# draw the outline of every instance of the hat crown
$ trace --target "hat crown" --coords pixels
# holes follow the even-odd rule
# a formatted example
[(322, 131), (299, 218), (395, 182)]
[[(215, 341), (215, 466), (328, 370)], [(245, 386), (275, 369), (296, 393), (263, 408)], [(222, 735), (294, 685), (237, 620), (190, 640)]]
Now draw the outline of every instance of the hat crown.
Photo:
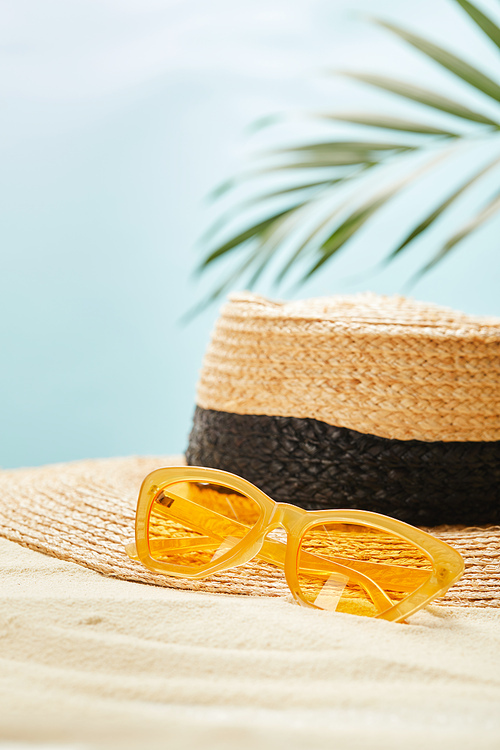
[(500, 319), (468, 315), (435, 305), (398, 296), (387, 297), (369, 293), (337, 296), (287, 302), (272, 301), (250, 293), (232, 294), (223, 307), (206, 354), (198, 388), (197, 403), (201, 408), (240, 414), (266, 415), (316, 419), (331, 425), (391, 439), (434, 441), (500, 441)]
[(500, 339), (500, 317), (471, 315), (453, 309), (396, 295), (388, 296), (367, 292), (350, 295), (337, 295), (289, 301), (274, 301), (250, 292), (240, 292), (229, 295), (228, 301), (221, 311), (221, 315), (275, 319), (329, 321), (340, 324), (363, 324), (384, 327), (394, 334), (400, 327), (402, 333), (416, 332), (420, 329), (435, 328), (449, 333), (486, 335)]

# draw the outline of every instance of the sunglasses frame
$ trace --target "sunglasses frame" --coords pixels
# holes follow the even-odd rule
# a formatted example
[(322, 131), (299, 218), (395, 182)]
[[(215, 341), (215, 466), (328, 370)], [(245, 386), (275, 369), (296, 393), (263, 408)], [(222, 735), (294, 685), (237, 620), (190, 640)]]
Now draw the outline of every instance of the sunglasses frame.
[[(433, 566), (430, 577), (413, 592), (373, 617), (396, 622), (403, 620), (436, 598), (444, 595), (450, 586), (460, 578), (464, 570), (464, 560), (457, 551), (444, 542), (423, 531), (401, 521), (371, 511), (342, 509), (308, 511), (290, 504), (276, 502), (250, 482), (230, 472), (203, 467), (174, 466), (156, 469), (145, 477), (140, 490), (136, 511), (135, 544), (126, 544), (126, 551), (130, 558), (139, 561), (151, 571), (169, 576), (191, 579), (199, 579), (243, 564), (260, 555), (267, 534), (278, 527), (285, 528), (287, 539), (284, 560), (272, 560), (276, 565), (284, 570), (286, 581), (294, 598), (300, 605), (320, 609), (302, 597), (297, 573), (299, 549), (304, 533), (319, 523), (359, 523), (390, 533), (413, 544), (423, 552)], [(194, 572), (188, 566), (174, 565), (154, 559), (151, 555), (147, 535), (151, 507), (158, 494), (170, 484), (187, 481), (216, 483), (246, 495), (257, 503), (261, 510), (260, 518), (245, 536), (234, 547)], [(333, 564), (341, 573), (350, 568)]]

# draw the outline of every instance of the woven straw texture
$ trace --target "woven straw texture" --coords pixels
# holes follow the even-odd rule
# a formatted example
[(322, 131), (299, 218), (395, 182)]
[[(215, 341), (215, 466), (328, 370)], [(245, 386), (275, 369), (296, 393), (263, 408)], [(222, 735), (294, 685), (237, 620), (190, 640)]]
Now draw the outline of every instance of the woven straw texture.
[[(160, 466), (184, 464), (183, 458), (173, 457), (111, 459), (87, 461), (36, 468), (0, 472), (0, 535), (34, 550), (85, 566), (106, 575), (137, 582), (184, 589), (225, 593), (271, 596), (288, 596), (289, 592), (282, 573), (271, 565), (254, 562), (200, 581), (191, 581), (169, 578), (150, 572), (126, 556), (122, 545), (133, 538), (136, 499), (141, 482), (146, 474)], [(466, 560), (466, 573), (439, 603), (463, 606), (500, 607), (500, 526), (470, 528), (443, 526), (430, 531), (457, 548)]]
[(287, 416), (316, 419), (331, 425), (390, 439), (430, 441), (500, 441), (500, 319), (475, 317), (399, 297), (382, 297), (372, 294), (333, 297), (282, 303), (270, 301), (249, 293), (233, 294), (223, 308), (205, 357), (197, 394), (197, 403), (201, 408), (240, 414)]
[(435, 442), (391, 440), (329, 425), (312, 419), (243, 415), (201, 409), (196, 407), (186, 458), (188, 464), (222, 469), (243, 476), (277, 501), (291, 503), (309, 510), (336, 508), (352, 508), (375, 511), (417, 525), (500, 523), (500, 442)]

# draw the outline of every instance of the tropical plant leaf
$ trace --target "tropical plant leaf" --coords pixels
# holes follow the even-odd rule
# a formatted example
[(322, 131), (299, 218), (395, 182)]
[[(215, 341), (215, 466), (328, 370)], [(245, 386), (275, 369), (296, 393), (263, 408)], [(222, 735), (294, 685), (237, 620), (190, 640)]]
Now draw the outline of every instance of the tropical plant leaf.
[(417, 237), (423, 232), (430, 227), (449, 206), (472, 185), (491, 169), (500, 163), (500, 157), (498, 157), (481, 169), (472, 177), (468, 179), (409, 233), (402, 243), (394, 250), (389, 255), (383, 263), (386, 264), (393, 260), (406, 247)]
[(364, 155), (380, 151), (411, 150), (415, 150), (415, 144), (410, 144), (361, 141), (335, 141), (333, 142), (313, 143), (304, 145), (273, 150), (266, 153), (273, 154), (284, 154), (307, 153), (313, 154), (317, 152), (330, 154), (357, 153)]
[(261, 238), (261, 244), (260, 253), (262, 256), (261, 260), (248, 283), (247, 288), (252, 289), (268, 265), (280, 243), (286, 239), (293, 231), (297, 224), (301, 222), (302, 218), (298, 209), (292, 213), (283, 217), (272, 225), (264, 233)]
[(407, 99), (418, 102), (434, 109), (448, 113), (463, 119), (491, 126), (500, 129), (500, 124), (480, 113), (474, 111), (457, 102), (430, 90), (389, 77), (349, 71), (345, 71), (341, 74), (367, 84), (390, 92)]
[(344, 207), (343, 204), (327, 214), (327, 216), (308, 233), (305, 238), (298, 246), (277, 275), (276, 280), (276, 284), (282, 282), (284, 278), (300, 256), (317, 235), (325, 228)]
[(309, 278), (345, 244), (388, 199), (394, 195), (396, 191), (394, 193), (369, 202), (352, 213), (330, 236), (322, 245), (320, 249), (321, 256), (303, 277), (303, 281)]
[[(387, 151), (401, 150), (413, 150), (418, 147), (404, 144), (393, 145), (384, 143), (374, 144), (359, 142), (339, 142), (328, 144), (314, 144), (263, 152), (261, 156), (272, 156), (299, 155), (302, 151), (309, 159), (304, 161), (293, 161), (282, 164), (274, 164), (256, 168), (242, 173), (238, 176), (222, 182), (209, 194), (208, 199), (212, 201), (220, 198), (246, 180), (268, 173), (298, 169), (315, 169), (323, 167), (336, 167), (353, 166), (368, 163), (375, 163)], [(377, 149), (371, 149), (375, 144)]]
[(309, 160), (292, 162), (288, 162), (284, 164), (270, 165), (257, 170), (252, 174), (259, 175), (281, 171), (287, 171), (297, 169), (316, 169), (326, 167), (334, 167), (353, 166), (368, 163), (375, 163), (379, 158), (375, 154), (371, 155), (367, 154), (350, 152), (327, 153), (318, 152), (309, 155)]
[(458, 77), (500, 103), (500, 85), (462, 59), (424, 38), (410, 32), (394, 24), (378, 19), (374, 19), (375, 23), (391, 31)]
[[(320, 232), (348, 205), (349, 200), (336, 207), (331, 211), (317, 224), (313, 228), (299, 244), (278, 274), (275, 280), (275, 284), (280, 284), (289, 271), (297, 260)], [(360, 170), (359, 174), (367, 169), (371, 168), (372, 165), (368, 165)]]
[(251, 199), (247, 202), (247, 206), (253, 203), (260, 203), (266, 200), (305, 190), (310, 190), (338, 183), (344, 181), (346, 177), (339, 177), (339, 178), (319, 180), (314, 182), (296, 185), (268, 192)]
[[(258, 171), (249, 171), (242, 174), (238, 177), (236, 177), (219, 184), (208, 196), (208, 200), (214, 201), (221, 197), (232, 189), (236, 188), (239, 184), (248, 179), (263, 173), (273, 171), (275, 167), (271, 167), (266, 169)], [(319, 180), (315, 182), (302, 185), (293, 186), (282, 191), (284, 195), (285, 192), (292, 192), (296, 190), (305, 189), (328, 182), (335, 182), (335, 180), (328, 179), (330, 180)], [(276, 191), (275, 195), (282, 194), (277, 192)], [(274, 196), (274, 194), (270, 194), (270, 198)]]
[(357, 170), (341, 177), (328, 179), (279, 189), (263, 195), (257, 196), (246, 201), (228, 212), (215, 222), (207, 231), (201, 240), (206, 242), (219, 232), (233, 216), (239, 214), (243, 208), (277, 197), (298, 191), (316, 188), (315, 198), (307, 198), (279, 213), (274, 215), (250, 228), (227, 242), (222, 246), (211, 253), (197, 270), (200, 271), (220, 255), (212, 256), (220, 249), (222, 254), (253, 238), (262, 238), (273, 235), (273, 224), (281, 219), (315, 199), (318, 192), (317, 188), (326, 187), (353, 179), (373, 165), (363, 165)]
[[(336, 253), (389, 201), (410, 182), (458, 147), (443, 148), (451, 139), (457, 144), (467, 136), (450, 129), (407, 118), (402, 118), (373, 113), (320, 113), (323, 118), (402, 133), (411, 133), (427, 137), (416, 144), (354, 140), (309, 143), (267, 151), (257, 165), (219, 186), (214, 197), (219, 197), (248, 180), (297, 171), (293, 182), (300, 181), (301, 170), (322, 170), (317, 174), (302, 177), (302, 183), (267, 189), (262, 195), (241, 201), (238, 207), (229, 209), (209, 230), (204, 239), (215, 236), (243, 208), (258, 204), (268, 212), (267, 218), (254, 222), (242, 232), (218, 244), (201, 263), (200, 271), (233, 250), (242, 248), (241, 262), (200, 306), (204, 308), (244, 275), (251, 272), (250, 287), (257, 282), (281, 246), (296, 235), (300, 241), (292, 246), (292, 252), (276, 276), (280, 282), (304, 253), (312, 253), (312, 266), (302, 278), (302, 282), (311, 276)], [(409, 152), (424, 149), (430, 146), (440, 153), (429, 162), (365, 200), (352, 209), (352, 197), (339, 206), (329, 207), (324, 201), (336, 195), (336, 187), (345, 180), (355, 180), (363, 171), (394, 160)], [(437, 92), (390, 77), (367, 73), (345, 72), (348, 77), (469, 123), (489, 128), (478, 133), (484, 137), (500, 130), (500, 123), (488, 116)], [(466, 61), (428, 40), (389, 22), (377, 20), (378, 24), (395, 34), (439, 65), (495, 101), (500, 103), (500, 85)], [(500, 162), (498, 156), (458, 187), (410, 232), (385, 261), (390, 261), (426, 230), (463, 194), (490, 169)], [(453, 235), (419, 273), (425, 273), (467, 236), (500, 211), (500, 194)], [(496, 45), (500, 47), (500, 28), (468, 0), (457, 0), (458, 4)], [(269, 208), (268, 201), (297, 195), (299, 202), (284, 209)], [(328, 212), (327, 216), (316, 217), (316, 213), (308, 214), (309, 209), (316, 210), (324, 205)], [(266, 119), (261, 125), (270, 125), (284, 118), (280, 115)], [(306, 232), (297, 233), (306, 217), (308, 222)]]
[(193, 307), (182, 317), (181, 321), (187, 323), (214, 302), (218, 297), (229, 289), (235, 282), (239, 280), (250, 267), (258, 263), (257, 267), (248, 283), (246, 288), (252, 288), (258, 280), (272, 258), (274, 251), (299, 219), (295, 212), (301, 207), (308, 204), (304, 202), (290, 210), (272, 218), (267, 221), (268, 226), (264, 229), (259, 231), (255, 236), (262, 240), (237, 268), (230, 273), (223, 282), (198, 304)]
[(237, 235), (230, 240), (224, 243), (210, 253), (202, 262), (198, 270), (201, 270), (218, 258), (246, 242), (259, 236), (277, 220), (299, 207), (303, 202), (302, 203), (278, 213), (250, 227), (243, 232)]
[[(471, 220), (456, 233), (447, 242), (439, 254), (439, 259), (451, 250), (461, 241), (467, 237), (471, 233), (476, 230), (482, 225), (488, 221), (500, 211), (500, 193), (497, 194), (484, 209), (479, 212), (476, 217)], [(436, 261), (434, 261), (433, 266)]]
[(412, 285), (444, 258), (456, 245), (500, 212), (500, 193), (497, 193), (493, 199), (480, 211), (449, 239), (441, 249), (431, 259), (423, 268), (419, 270), (411, 280), (410, 283)]
[(439, 154), (439, 155), (404, 178), (397, 181), (367, 201), (352, 212), (333, 232), (323, 243), (319, 249), (320, 257), (304, 276), (303, 281), (309, 278), (337, 252), (341, 249), (346, 242), (386, 203), (404, 187), (419, 177), (426, 171), (434, 166), (448, 154)]
[(246, 258), (242, 264), (235, 270), (230, 273), (222, 283), (218, 286), (208, 295), (198, 303), (188, 309), (186, 313), (181, 317), (180, 322), (185, 324), (189, 322), (202, 312), (214, 302), (235, 283), (254, 262), (256, 258), (255, 253)]
[[(315, 169), (342, 167), (353, 167), (368, 164), (374, 164), (382, 160), (387, 156), (387, 152), (383, 154), (378, 155), (374, 153), (370, 154), (340, 152), (336, 153), (327, 153), (317, 152), (309, 155), (308, 160), (296, 161), (289, 161), (284, 163), (270, 164), (256, 168), (241, 175), (233, 180), (233, 187), (249, 179), (254, 179), (263, 175), (285, 172), (304, 169), (310, 170)], [(343, 177), (347, 175), (342, 174)]]
[(344, 177), (325, 179), (309, 183), (301, 184), (279, 189), (250, 198), (229, 210), (212, 223), (205, 232), (200, 239), (201, 244), (211, 241), (213, 237), (227, 225), (229, 221), (240, 214), (245, 209), (257, 204), (263, 203), (274, 198), (281, 197), (302, 191), (319, 192), (319, 190), (343, 181), (348, 178)]
[(463, 9), (475, 22), (490, 39), (500, 48), (500, 29), (494, 22), (475, 6), (467, 0), (455, 0)]
[(320, 115), (322, 118), (385, 129), (429, 135), (433, 135), (447, 137), (458, 137), (457, 133), (448, 130), (402, 118), (392, 117), (384, 115), (360, 113), (325, 113)]

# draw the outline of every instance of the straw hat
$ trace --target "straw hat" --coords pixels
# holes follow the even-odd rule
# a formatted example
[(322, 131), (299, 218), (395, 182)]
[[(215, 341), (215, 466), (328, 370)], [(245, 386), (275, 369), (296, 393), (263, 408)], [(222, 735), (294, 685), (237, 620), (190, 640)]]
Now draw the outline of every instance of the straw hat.
[(349, 507), (377, 511), (417, 525), (500, 523), (500, 319), (477, 317), (403, 298), (366, 294), (277, 303), (249, 293), (233, 294), (222, 310), (204, 360), (197, 395), (197, 406), (187, 454), (188, 463), (232, 471), (251, 481), (276, 500), (293, 503), (309, 509)]
[[(281, 571), (269, 564), (253, 561), (243, 566), (197, 581), (170, 578), (150, 572), (139, 563), (128, 559), (123, 544), (133, 539), (135, 510), (139, 488), (144, 476), (155, 468), (185, 463), (180, 455), (175, 457), (133, 458), (93, 460), (0, 472), (0, 535), (34, 550), (85, 566), (106, 575), (131, 581), (175, 588), (222, 593), (289, 597), (289, 591)], [(500, 607), (500, 526), (470, 528), (442, 526), (431, 530), (433, 534), (453, 545), (464, 557), (467, 566), (463, 578), (449, 590), (446, 596), (433, 604), (463, 606)]]
[[(336, 488), (342, 486), (351, 507), (363, 507), (367, 500), (387, 505), (386, 482), (405, 486), (413, 503), (417, 489), (423, 508), (429, 493), (438, 504), (441, 496), (428, 491), (438, 464), (452, 465), (454, 471), (472, 472), (478, 491), (469, 507), (488, 508), (489, 524), (469, 527), (460, 524), (461, 503), (447, 504), (448, 523), (429, 530), (461, 551), (466, 563), (466, 573), (438, 604), (500, 607), (500, 525), (495, 525), (498, 501), (499, 396), (498, 392), (500, 321), (473, 318), (394, 298), (358, 297), (280, 304), (250, 295), (237, 295), (225, 306), (204, 363), (193, 432), (188, 453), (189, 462), (215, 466), (228, 459), (231, 469), (265, 466), (264, 480), (271, 476), (274, 488), (269, 493), (276, 501), (285, 496), (295, 503), (324, 502), (322, 495), (327, 485), (333, 506), (339, 498)], [(290, 596), (281, 571), (271, 565), (257, 561), (195, 582), (154, 574), (127, 557), (123, 545), (133, 538), (137, 495), (144, 476), (159, 466), (183, 464), (183, 456), (93, 460), (28, 469), (0, 471), (0, 535), (34, 550), (86, 566), (108, 576), (161, 586), (235, 594)], [(401, 482), (401, 447), (408, 447), (409, 475)], [(412, 472), (419, 461), (432, 469), (420, 470), (421, 487), (416, 487)], [(310, 497), (299, 496), (304, 466)], [(429, 453), (414, 451), (414, 445), (429, 447)], [(351, 488), (342, 478), (351, 472)], [(453, 472), (447, 468), (443, 475), (453, 479)], [(482, 468), (474, 473), (478, 460)], [(327, 470), (328, 482), (321, 480)]]

